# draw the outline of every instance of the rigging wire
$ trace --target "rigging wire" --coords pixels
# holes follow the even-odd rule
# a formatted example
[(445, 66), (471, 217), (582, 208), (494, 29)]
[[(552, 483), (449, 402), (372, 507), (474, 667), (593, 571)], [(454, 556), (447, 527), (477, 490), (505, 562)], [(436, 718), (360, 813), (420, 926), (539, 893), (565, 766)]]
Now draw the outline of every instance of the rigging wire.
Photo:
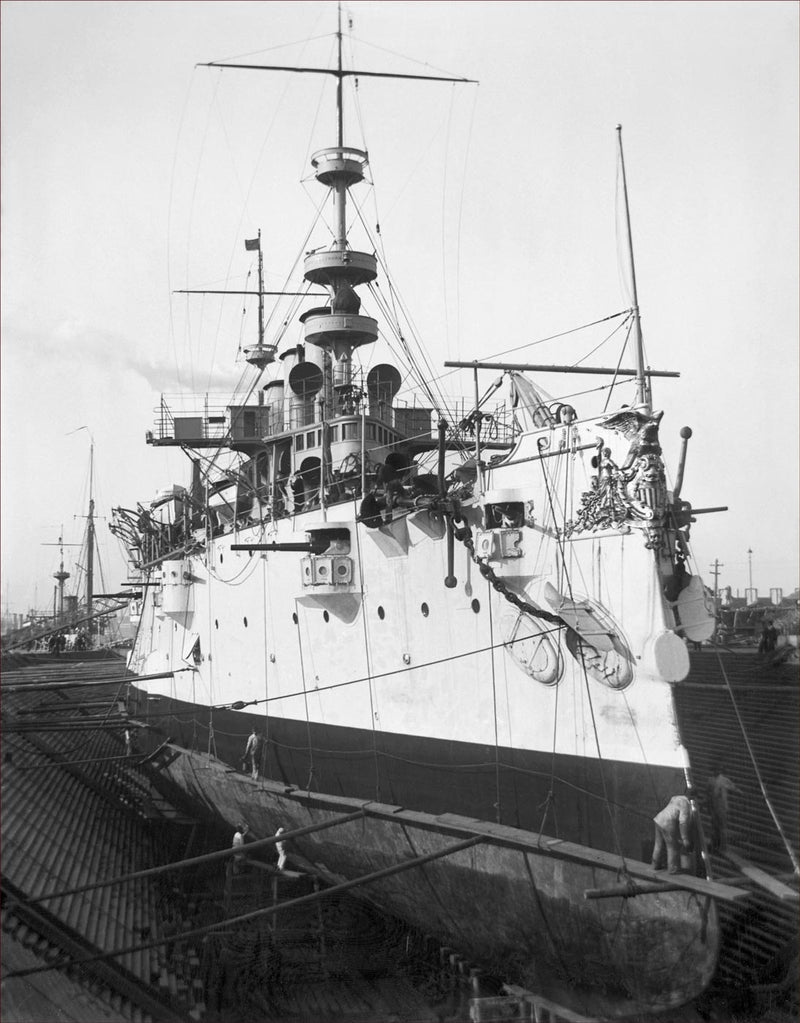
[[(620, 232), (620, 188), (621, 160), (619, 148), (617, 148), (617, 154), (615, 172), (615, 184), (614, 207), (615, 232), (617, 256), (617, 267), (620, 290), (625, 299), (632, 308), (633, 298), (629, 283), (629, 274), (626, 274), (623, 262), (627, 265), (628, 261), (627, 254), (627, 248), (623, 244)], [(626, 254), (623, 260), (623, 250)]]
[(764, 800), (791, 861), (796, 875), (800, 875), (800, 862), (797, 854), (783, 828), (768, 793), (751, 743), (746, 730), (730, 681), (726, 672), (720, 650), (716, 647), (715, 651), (734, 711)]
[[(366, 614), (361, 614), (364, 636), (364, 648), (369, 686), (370, 720), (372, 735), (372, 744), (374, 760), (376, 801), (380, 802), (380, 775), (376, 728), (376, 715), (374, 703), (371, 646)], [(364, 584), (365, 576), (360, 530), (355, 530), (361, 600), (362, 606), (366, 607), (366, 592)], [(358, 512), (357, 503), (354, 498), (354, 513)]]
[(441, 208), (440, 217), (441, 221), (442, 273), (442, 302), (444, 314), (445, 338), (445, 349), (447, 353), (447, 358), (451, 359), (450, 338), (450, 328), (448, 302), (447, 275), (446, 199), (447, 195), (448, 161), (450, 145), (450, 137), (455, 96), (456, 83), (452, 83), (447, 119), (444, 144), (444, 165), (442, 177)]
[[(480, 647), (413, 665), (378, 673), (373, 673), (357, 678), (315, 687), (314, 692), (322, 692), (346, 687), (383, 678), (410, 673), (425, 668), (431, 667), (474, 656), (518, 642), (524, 642), (524, 636), (517, 639), (508, 639), (494, 645)], [(266, 700), (262, 699), (247, 701), (245, 705), (254, 706), (267, 702), (272, 702), (304, 696), (305, 689), (273, 696)], [(231, 703), (217, 705), (216, 710), (230, 709)], [(560, 625), (542, 632), (559, 631)]]
[(438, 67), (431, 64), (397, 52), (370, 42), (355, 35), (351, 30), (350, 34), (352, 39), (354, 39), (360, 44), (400, 58), (425, 68), (429, 70), (436, 71), (440, 74), (449, 77), (457, 77), (455, 73)]
[(491, 582), (487, 577), (486, 581), (487, 599), (489, 610), (490, 651), (491, 661), (492, 693), (495, 758), (495, 819), (497, 823), (501, 823), (501, 795), (500, 772), (499, 737), (497, 701), (496, 669), (494, 651), (494, 617), (491, 612), (492, 594)]
[[(192, 74), (186, 93), (180, 117), (173, 155), (170, 177), (167, 212), (167, 278), (168, 296), (172, 297), (173, 292), (170, 254), (172, 249), (172, 227), (179, 145), (186, 120), (187, 112), (194, 82), (196, 81), (196, 74)], [(169, 313), (169, 333), (172, 344), (172, 352), (175, 364), (176, 380), (181, 387), (181, 361), (178, 353), (176, 339), (173, 301), (169, 301), (168, 305)], [(197, 174), (195, 180), (195, 190), (197, 185)], [(190, 360), (190, 367), (194, 361)], [(192, 378), (192, 389), (194, 383)]]
[[(580, 662), (594, 737), (599, 771), (604, 797), (604, 804), (608, 812), (612, 835), (625, 872), (626, 872), (625, 859), (615, 819), (611, 808), (597, 723), (585, 659), (581, 657)], [(565, 554), (563, 537), (559, 533), (556, 537), (556, 544), (559, 552), (561, 565), (570, 600), (574, 603), (571, 575)], [(555, 525), (557, 518), (553, 494), (545, 460), (541, 458), (540, 463), (551, 519)]]
[[(627, 324), (631, 324), (633, 320), (632, 314), (624, 319), (607, 335), (602, 340), (579, 359), (572, 364), (574, 367), (578, 367), (613, 338), (615, 334)], [(617, 369), (618, 369), (621, 362), (618, 362)]]
[(463, 213), (467, 176), (467, 169), (477, 104), (478, 91), (474, 90), (472, 109), (470, 115), (467, 138), (462, 169), (462, 176), (457, 225), (456, 256), (456, 332), (457, 354), (461, 352), (460, 340), (461, 336), (461, 294), (460, 290), (461, 268), (461, 244)]
[[(189, 200), (188, 222), (187, 226), (184, 274), (187, 282), (190, 278), (190, 243), (200, 177), (200, 167), (204, 156), (213, 112), (216, 106), (216, 97), (221, 85), (222, 76), (218, 75), (208, 106), (206, 119), (195, 169), (194, 179)], [(200, 361), (193, 358), (191, 347), (192, 325), (191, 308), (187, 295), (187, 311), (184, 329), (184, 353), (188, 348), (189, 356), (188, 361), (190, 369), (191, 381), (191, 389), (195, 390), (194, 365)], [(176, 357), (176, 378), (179, 383), (181, 379), (179, 362)], [(201, 323), (202, 321), (202, 312), (205, 302), (204, 297), (201, 303)], [(195, 68), (193, 78), (197, 75), (197, 68)], [(177, 145), (176, 147), (176, 162), (177, 160)]]
[[(119, 763), (126, 763), (131, 764), (131, 757), (125, 753), (112, 756), (94, 757), (58, 762), (60, 761), (40, 762), (29, 764), (13, 764), (14, 772), (42, 771), (78, 767), (92, 764), (97, 765)], [(58, 756), (62, 755), (59, 750)]]
[[(295, 615), (296, 621), (295, 626), (298, 643), (298, 649), (306, 720), (307, 750), (309, 770), (308, 777), (305, 788), (308, 792), (312, 791), (312, 783), (314, 779), (314, 763), (313, 748), (308, 700), (308, 691), (305, 670), (301, 629), (301, 618), (299, 613), (300, 605), (295, 597)], [(269, 701), (265, 698), (265, 706)]]
[[(266, 559), (260, 559), (262, 567), (263, 639), (262, 643), (263, 651), (264, 697), (269, 698), (271, 672), (269, 666), (268, 643), (268, 621), (272, 620), (268, 612), (268, 602), (269, 589), (267, 581), (267, 564)], [(261, 756), (261, 769), (267, 774), (269, 770), (270, 729), (270, 717), (267, 704), (265, 701), (263, 724), (265, 731), (265, 740), (262, 745)], [(262, 527), (259, 538), (264, 539), (266, 534), (265, 525), (262, 520)]]
[(609, 386), (605, 402), (603, 408), (603, 414), (607, 411), (610, 402), (614, 387), (617, 381), (618, 373), (626, 350), (629, 342), (631, 333), (634, 325), (634, 320), (632, 316), (627, 320), (622, 322), (627, 322), (628, 327), (615, 369), (615, 373)]
[[(302, 163), (300, 172), (301, 176), (309, 164), (314, 134), (319, 117), (322, 104), (327, 88), (328, 83), (325, 76), (321, 74), (319, 86), (319, 97), (309, 133), (307, 149)], [(332, 43), (330, 48), (325, 66), (331, 68), (336, 50), (336, 33), (332, 33)]]
[[(369, 151), (366, 139), (358, 86), (358, 78), (354, 76), (348, 76), (352, 78), (352, 84), (353, 104), (355, 109), (363, 146), (365, 151)], [(347, 38), (350, 54), (350, 69), (356, 68), (355, 54), (353, 43), (354, 36), (352, 30), (352, 19), (348, 18), (348, 33)]]
[(619, 317), (628, 317), (632, 315), (632, 310), (628, 308), (618, 312), (561, 332), (516, 346), (499, 352), (493, 351), (490, 355), (479, 357), (478, 361), (486, 361), (493, 359), (545, 343), (609, 321)]
[[(283, 43), (270, 47), (263, 48), (256, 51), (216, 58), (211, 64), (227, 62), (239, 61), (266, 53), (294, 46), (302, 45), (301, 56), (308, 44), (312, 42), (332, 37), (335, 38), (336, 33), (326, 33), (319, 35), (312, 35), (303, 39), (297, 40), (287, 43)], [(321, 11), (314, 24), (313, 33), (323, 15)]]

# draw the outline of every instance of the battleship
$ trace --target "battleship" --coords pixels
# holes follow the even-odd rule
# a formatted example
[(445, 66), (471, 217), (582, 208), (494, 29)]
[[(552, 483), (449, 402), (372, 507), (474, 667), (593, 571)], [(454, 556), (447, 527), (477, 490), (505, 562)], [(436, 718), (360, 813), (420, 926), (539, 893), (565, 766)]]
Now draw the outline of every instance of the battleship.
[[(369, 152), (346, 144), (344, 89), (356, 78), (435, 78), (345, 67), (339, 23), (337, 64), (329, 69), (214, 62), (215, 68), (328, 74), (336, 85), (336, 142), (311, 156), (314, 177), (333, 205), (333, 243), (307, 247), (320, 223), (298, 230), (301, 254), (280, 296), (290, 314), (266, 318), (261, 231), (243, 240), (258, 265), (258, 334), (245, 350), (246, 385), (218, 404), (201, 394), (173, 404), (163, 397), (147, 444), (184, 450), (187, 478), (133, 508), (115, 508), (112, 531), (125, 542), (135, 582), (137, 631), (128, 660), (132, 681), (129, 709), (156, 769), (203, 815), (232, 828), (245, 820), (254, 839), (268, 840), (281, 827), (289, 862), (359, 895), (515, 983), (606, 1019), (669, 1011), (701, 995), (715, 974), (721, 949), (719, 909), (748, 893), (715, 881), (697, 813), (690, 866), (667, 880), (651, 866), (654, 815), (676, 794), (696, 795), (693, 767), (676, 705), (675, 687), (691, 674), (690, 645), (710, 640), (716, 625), (712, 598), (692, 564), (689, 533), (701, 513), (682, 493), (691, 429), (673, 423), (655, 400), (653, 380), (678, 373), (646, 365), (628, 218), (632, 308), (608, 320), (617, 351), (605, 364), (540, 365), (488, 359), (444, 363), (470, 380), (464, 398), (451, 399), (404, 311), (379, 240), (364, 222), (355, 195), (369, 184)], [(539, 380), (575, 380), (603, 381), (583, 397), (553, 397)], [(681, 434), (678, 466), (666, 467), (659, 435), (666, 428)], [(616, 138), (627, 208), (621, 129)]]

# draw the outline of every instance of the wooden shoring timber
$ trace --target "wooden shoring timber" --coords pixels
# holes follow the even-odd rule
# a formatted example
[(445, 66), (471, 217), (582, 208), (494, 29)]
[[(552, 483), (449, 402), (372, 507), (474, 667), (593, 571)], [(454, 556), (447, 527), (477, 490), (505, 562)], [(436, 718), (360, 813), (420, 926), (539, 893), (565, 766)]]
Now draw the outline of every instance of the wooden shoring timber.
[[(382, 869), (273, 906), (259, 909), (205, 926), (183, 931), (180, 936), (182, 941), (226, 928), (237, 927), (258, 919), (272, 916), (279, 912), (318, 901), (322, 899), (420, 866), (467, 849), (488, 840), (481, 836), (474, 836), (434, 852), (412, 858)], [(58, 961), (48, 965), (15, 971), (8, 974), (6, 979), (44, 972), (64, 966), (81, 966), (86, 963), (109, 959), (160, 946), (174, 939), (167, 935), (150, 941), (106, 952), (97, 953), (68, 962)], [(277, 836), (277, 840), (284, 841), (291, 833), (287, 832)], [(233, 849), (225, 853), (240, 853), (240, 849)]]
[[(114, 992), (118, 993), (155, 1019), (167, 1023), (185, 1023), (186, 1017), (172, 1006), (155, 996), (153, 985), (146, 985), (120, 963), (110, 962), (111, 956), (98, 956), (88, 960), (85, 955), (89, 946), (85, 938), (44, 909), (30, 905), (10, 882), (3, 879), (3, 893), (10, 904), (13, 898), (13, 914), (65, 955), (84, 962), (92, 962), (89, 972)], [(4, 981), (31, 973), (60, 968), (63, 964), (60, 955), (47, 966), (7, 972)]]
[(173, 678), (176, 673), (194, 670), (190, 668), (179, 668), (172, 671), (138, 676), (133, 674), (119, 675), (105, 678), (87, 677), (78, 675), (55, 681), (36, 681), (20, 683), (2, 684), (2, 694), (7, 695), (13, 693), (34, 693), (65, 689), (86, 688), (101, 686), (124, 685), (137, 685), (142, 681), (158, 679)]
[(512, 985), (502, 985), (506, 995), (471, 998), (469, 1002), (470, 1020), (474, 1023), (513, 1023), (527, 1021), (534, 1021), (544, 1023), (597, 1023), (598, 1016), (587, 1017), (534, 993)]
[(103, 730), (118, 732), (125, 729), (143, 729), (147, 727), (144, 723), (126, 716), (87, 716), (81, 715), (59, 720), (41, 720), (33, 719), (22, 721), (12, 721), (0, 724), (0, 735), (13, 734), (25, 735), (47, 733), (66, 733)]
[[(632, 898), (637, 896), (682, 890), (686, 890), (686, 886), (679, 879), (674, 881), (646, 883), (615, 884), (600, 888), (593, 888), (584, 890), (584, 900), (595, 900), (607, 898)], [(706, 894), (724, 901), (735, 901), (742, 897), (736, 894), (731, 898), (731, 892), (736, 893), (736, 889), (700, 878), (708, 890)]]
[(539, 1021), (565, 1021), (565, 1023), (597, 1023), (597, 1016), (587, 1017), (535, 993), (524, 989), (516, 985), (504, 984), (502, 989), (509, 994), (519, 998), (523, 1004), (531, 1010), (527, 1018)]
[(742, 874), (747, 877), (760, 887), (768, 891), (774, 896), (782, 901), (789, 902), (797, 902), (800, 898), (800, 893), (795, 889), (789, 887), (784, 882), (748, 860), (740, 854), (729, 848), (723, 855), (741, 870)]
[(248, 855), (287, 840), (320, 831), (362, 818), (364, 813), (359, 810), (326, 821), (285, 832), (249, 843), (243, 847), (233, 847), (139, 871), (75, 888), (47, 893), (26, 901), (26, 904), (32, 904), (147, 877), (153, 877), (237, 856)]
[[(500, 847), (517, 849), (523, 852), (563, 859), (610, 871), (616, 876), (620, 871), (652, 883), (663, 883), (663, 874), (654, 870), (650, 865), (608, 852), (500, 824), (452, 814), (433, 815), (390, 805), (371, 802), (359, 804), (345, 798), (280, 787), (279, 793), (282, 797), (328, 812), (341, 812), (358, 804), (366, 816), (456, 836), (461, 834), (482, 836)], [(752, 892), (691, 875), (675, 875), (674, 884), (681, 889), (728, 902), (734, 902), (751, 897)]]

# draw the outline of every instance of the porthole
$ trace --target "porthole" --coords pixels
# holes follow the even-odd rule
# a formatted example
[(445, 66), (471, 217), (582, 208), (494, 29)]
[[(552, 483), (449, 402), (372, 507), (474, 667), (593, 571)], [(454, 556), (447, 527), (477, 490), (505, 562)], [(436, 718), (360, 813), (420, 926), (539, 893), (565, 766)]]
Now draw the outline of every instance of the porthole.
[(424, 617), (428, 617), (429, 613), (429, 608), (427, 603), (423, 602), (421, 606), (421, 612)]
[(383, 607), (384, 606), (379, 606), (377, 610), (378, 615), (379, 619), (383, 620), (385, 617), (385, 611)]
[(480, 611), (480, 603), (477, 598), (472, 600), (471, 607), (474, 613), (478, 614)]
[(292, 620), (295, 625), (297, 625), (299, 620), (297, 614), (293, 612), (292, 616)]
[(248, 626), (248, 621), (246, 616), (244, 617), (243, 618), (243, 623), (245, 628), (249, 627)]
[(323, 618), (326, 623), (329, 622), (330, 618), (329, 612), (325, 609), (323, 612)]

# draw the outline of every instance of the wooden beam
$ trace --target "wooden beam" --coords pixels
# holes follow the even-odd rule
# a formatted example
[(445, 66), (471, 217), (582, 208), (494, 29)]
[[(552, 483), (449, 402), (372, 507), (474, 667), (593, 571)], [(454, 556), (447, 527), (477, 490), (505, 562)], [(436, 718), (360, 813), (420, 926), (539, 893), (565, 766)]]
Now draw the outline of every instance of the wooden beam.
[[(612, 872), (615, 877), (620, 870), (649, 882), (664, 883), (665, 873), (654, 871), (649, 864), (627, 858), (623, 859), (617, 854), (514, 828), (510, 826), (447, 813), (436, 816), (372, 802), (359, 804), (366, 816), (422, 828), (426, 830), (444, 831), (455, 836), (461, 834), (482, 835), (500, 846), (582, 863)], [(689, 875), (670, 875), (670, 882), (674, 880), (683, 889), (729, 902), (750, 898), (752, 894), (748, 889), (737, 888)], [(330, 796), (297, 789), (281, 789), (281, 796), (323, 810), (341, 812), (356, 802), (345, 797)]]
[[(649, 883), (615, 884), (606, 887), (586, 889), (583, 896), (587, 900), (593, 900), (618, 897), (627, 898), (670, 891), (689, 890), (686, 885), (682, 883), (679, 876), (676, 880)], [(725, 901), (736, 901), (744, 897), (738, 889), (733, 889), (716, 882), (696, 877), (694, 880), (703, 882), (706, 892), (710, 896)], [(696, 886), (692, 885), (690, 890), (697, 891)]]
[(800, 893), (796, 890), (789, 887), (780, 880), (746, 859), (741, 854), (729, 849), (724, 855), (741, 870), (744, 875), (782, 901), (789, 902), (797, 902), (800, 898)]

